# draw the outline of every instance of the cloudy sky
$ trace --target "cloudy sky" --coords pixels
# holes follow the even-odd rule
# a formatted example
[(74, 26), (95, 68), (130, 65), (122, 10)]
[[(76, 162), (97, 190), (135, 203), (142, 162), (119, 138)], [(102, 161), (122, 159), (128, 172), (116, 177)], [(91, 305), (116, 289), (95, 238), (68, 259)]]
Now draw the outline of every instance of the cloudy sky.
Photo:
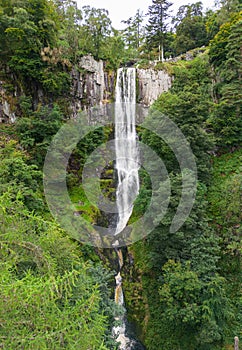
[[(152, 4), (152, 0), (76, 0), (78, 4), (78, 7), (83, 7), (81, 6), (89, 5), (96, 8), (104, 8), (109, 11), (109, 15), (112, 21), (113, 26), (117, 29), (121, 29), (123, 24), (120, 24), (121, 20), (125, 20), (130, 17), (135, 15), (137, 9), (141, 9), (145, 15), (146, 12), (147, 14), (148, 6)], [(198, 2), (200, 0), (171, 0), (173, 3), (172, 10), (175, 14), (180, 6), (185, 4)], [(212, 0), (203, 0), (204, 8), (211, 8), (214, 1)]]

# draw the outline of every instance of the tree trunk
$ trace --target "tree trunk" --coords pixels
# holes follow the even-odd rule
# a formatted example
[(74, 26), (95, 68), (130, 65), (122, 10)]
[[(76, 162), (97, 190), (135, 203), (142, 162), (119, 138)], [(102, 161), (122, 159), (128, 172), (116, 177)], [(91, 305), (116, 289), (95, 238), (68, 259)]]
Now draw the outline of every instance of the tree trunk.
[(239, 338), (236, 336), (234, 339), (234, 350), (239, 350)]
[(164, 47), (162, 42), (161, 49), (161, 61), (164, 62)]

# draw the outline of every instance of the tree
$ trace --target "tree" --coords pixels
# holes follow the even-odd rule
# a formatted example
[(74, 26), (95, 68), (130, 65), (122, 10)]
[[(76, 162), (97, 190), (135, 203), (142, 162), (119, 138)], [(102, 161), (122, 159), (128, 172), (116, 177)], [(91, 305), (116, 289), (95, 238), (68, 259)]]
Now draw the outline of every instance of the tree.
[(176, 16), (173, 20), (174, 26), (176, 33), (174, 44), (175, 53), (178, 54), (183, 53), (189, 50), (194, 48), (203, 46), (208, 44), (208, 41), (206, 27), (206, 22), (202, 11), (203, 7), (201, 2), (197, 2), (197, 3), (189, 5), (184, 5), (180, 7)]
[(31, 58), (31, 53), (40, 53), (41, 48), (49, 45), (53, 47), (56, 42), (58, 25), (59, 27), (58, 17), (55, 13), (55, 7), (49, 0), (29, 0), (25, 2), (19, 1), (17, 2), (11, 1), (7, 4), (2, 0), (1, 0), (2, 4), (0, 3), (1, 7), (0, 18), (1, 34), (3, 38), (3, 44), (6, 43), (7, 47), (1, 47), (1, 51), (10, 58), (13, 54), (22, 56), (26, 53), (30, 55), (29, 58)]
[[(210, 169), (208, 152), (214, 147), (211, 137), (204, 131), (204, 127), (209, 115), (209, 110), (211, 102), (210, 91), (212, 85), (209, 76), (209, 64), (207, 56), (204, 55), (182, 65), (174, 69), (174, 73), (175, 79), (171, 88), (168, 92), (164, 93), (158, 98), (153, 107), (165, 115), (171, 118), (179, 127), (189, 142), (192, 150), (195, 156), (200, 179), (205, 183), (209, 182), (209, 169)], [(180, 168), (175, 161), (175, 156), (172, 157), (168, 147), (160, 141), (156, 145), (156, 150), (163, 160), (164, 156), (168, 162), (167, 166), (170, 171), (176, 171)], [(146, 132), (144, 132), (143, 137), (146, 137)]]
[(59, 0), (57, 3), (57, 8), (63, 20), (61, 28), (59, 34), (60, 45), (62, 49), (62, 55), (66, 53), (67, 57), (72, 61), (70, 62), (76, 63), (79, 56), (84, 53), (80, 43), (82, 32), (81, 24), (83, 17), (82, 10), (77, 7), (77, 3), (72, 0), (62, 0), (64, 1)]
[(234, 330), (234, 334), (240, 334), (241, 330), (241, 321), (242, 317), (241, 306), (242, 288), (241, 290), (242, 280), (242, 255), (241, 232), (240, 221), (241, 223), (241, 206), (240, 189), (242, 178), (240, 170), (241, 156), (241, 150), (238, 150), (233, 153), (224, 154), (218, 157), (213, 157), (213, 176), (211, 185), (208, 192), (209, 210), (209, 214), (211, 218), (211, 223), (219, 239), (219, 243), (221, 248), (221, 254), (219, 266), (221, 275), (227, 280), (226, 289), (234, 308), (234, 313), (236, 320), (233, 326)]
[(167, 349), (171, 343), (180, 349), (188, 350), (199, 349), (215, 349), (214, 342), (222, 346), (225, 334), (225, 330), (223, 329), (229, 316), (231, 317), (230, 308), (231, 306), (225, 292), (225, 280), (217, 274), (201, 277), (200, 273), (192, 269), (190, 262), (184, 264), (170, 260), (163, 266), (163, 276), (161, 279), (161, 286), (159, 290), (161, 305), (162, 303), (161, 321), (169, 325), (168, 331), (164, 339), (164, 345)]
[(208, 36), (210, 40), (214, 38), (215, 36), (219, 31), (221, 26), (226, 23), (231, 16), (239, 12), (241, 8), (240, 0), (217, 0), (216, 3), (219, 8), (217, 11), (213, 11), (209, 10), (207, 13), (206, 29), (207, 29)]
[(89, 348), (95, 349), (106, 350), (111, 348), (104, 345), (107, 338), (106, 334), (114, 307), (110, 302), (107, 287), (109, 275), (99, 262), (95, 265), (84, 261), (79, 245), (68, 237), (55, 223), (27, 210), (21, 201), (20, 196), (16, 199), (6, 190), (0, 197), (0, 219), (1, 223), (0, 242), (1, 247), (0, 304), (1, 330), (0, 336), (1, 346), (11, 349), (16, 348), (48, 349), (52, 350), (75, 349), (78, 343), (79, 350), (85, 350)]
[(138, 9), (134, 17), (131, 17), (127, 20), (123, 20), (122, 22), (128, 26), (124, 29), (123, 33), (125, 40), (126, 43), (128, 47), (132, 47), (138, 50), (141, 44), (143, 39), (142, 32), (142, 27), (143, 19), (144, 17), (142, 12)]
[[(171, 186), (171, 194), (166, 214), (153, 231), (144, 240), (137, 243), (132, 248), (139, 272), (142, 285), (140, 294), (149, 316), (144, 326), (145, 334), (145, 344), (150, 350), (161, 349), (167, 350), (174, 349), (188, 350), (221, 349), (226, 342), (226, 338), (235, 319), (233, 313), (237, 311), (229, 299), (227, 292), (225, 276), (220, 276), (219, 263), (220, 251), (219, 238), (210, 226), (206, 199), (208, 192), (207, 188), (211, 180), (210, 175), (210, 158), (209, 153), (214, 147), (209, 134), (205, 130), (206, 122), (209, 116), (209, 110), (213, 100), (210, 94), (212, 84), (208, 57), (206, 53), (189, 62), (180, 61), (173, 69), (174, 80), (170, 91), (161, 95), (151, 108), (150, 115), (146, 117), (144, 125), (150, 127), (158, 133), (163, 124), (163, 115), (167, 116), (174, 121), (189, 142), (196, 159), (198, 171), (197, 195), (194, 205), (189, 217), (180, 229), (174, 233), (170, 233), (170, 227), (180, 200), (182, 187), (180, 169), (177, 159), (167, 144), (155, 134), (146, 129), (140, 132), (142, 141), (153, 149), (164, 162), (169, 173), (169, 178)], [(152, 196), (151, 184), (146, 178), (142, 179), (141, 191), (137, 201), (143, 208)], [(163, 194), (168, 182), (164, 180), (160, 185), (159, 191)], [(156, 200), (153, 192), (153, 199), (156, 206), (160, 209), (161, 204)], [(143, 306), (136, 301), (135, 311)]]
[(31, 210), (42, 210), (43, 206), (42, 197), (39, 184), (41, 181), (41, 172), (38, 170), (36, 165), (32, 165), (28, 164), (29, 160), (29, 157), (27, 157), (26, 153), (20, 150), (16, 141), (14, 140), (9, 140), (5, 137), (2, 136), (0, 140), (0, 156), (1, 164), (0, 175), (1, 179), (0, 188), (0, 195), (3, 195), (5, 192), (10, 191), (12, 197), (14, 198), (18, 197), (22, 199), (23, 203)]
[(153, 5), (149, 6), (148, 17), (149, 17), (147, 26), (146, 27), (146, 34), (147, 40), (146, 44), (148, 48), (152, 48), (157, 47), (159, 51), (159, 60), (164, 61), (164, 48), (166, 37), (167, 29), (168, 27), (167, 20), (169, 17), (169, 9), (172, 4), (167, 0), (152, 0), (152, 4)]
[[(19, 136), (20, 142), (23, 147), (30, 153), (34, 163), (38, 165), (38, 166), (42, 166), (44, 161), (45, 155), (52, 138), (52, 136), (56, 134), (62, 124), (63, 116), (58, 106), (56, 104), (53, 109), (46, 107), (41, 107), (38, 111), (32, 112), (29, 110), (27, 110), (27, 114), (17, 120), (16, 126), (16, 130)], [(22, 98), (20, 105), (23, 106), (23, 102), (26, 101), (26, 98)]]
[(39, 102), (38, 89), (40, 86), (46, 92), (54, 95), (63, 94), (68, 88), (67, 62), (61, 58), (61, 51), (58, 45), (58, 36), (61, 22), (59, 14), (53, 2), (49, 0), (44, 0), (12, 1), (8, 2), (0, 0), (0, 55), (1, 63), (8, 80), (14, 80), (14, 84), (18, 86), (20, 91), (24, 90), (25, 94), (33, 96), (35, 101)]
[(241, 1), (239, 0), (218, 0), (218, 5), (221, 7), (217, 14), (220, 19), (221, 23), (222, 24), (226, 22), (227, 22), (228, 17), (232, 14), (240, 11), (241, 9)]
[(101, 50), (105, 43), (105, 39), (108, 37), (112, 30), (111, 25), (111, 21), (108, 15), (108, 11), (104, 9), (99, 9), (93, 8), (89, 6), (83, 6), (83, 13), (84, 17), (83, 32), (87, 39), (88, 38), (89, 42), (86, 41), (87, 47), (89, 47), (90, 51), (94, 56), (96, 58), (101, 58)]
[(180, 6), (177, 13), (175, 17), (173, 17), (172, 22), (173, 23), (175, 28), (187, 17), (202, 16), (202, 12), (203, 8), (202, 2), (198, 2), (190, 5), (184, 5)]
[(125, 48), (125, 44), (122, 33), (118, 30), (113, 29), (113, 31), (112, 35), (107, 38), (105, 46), (102, 47), (101, 54), (103, 58), (106, 62), (106, 67), (112, 69), (117, 70), (123, 62), (129, 59), (129, 54)]
[(240, 13), (232, 15), (231, 20), (221, 26), (219, 31), (211, 42), (209, 53), (210, 61), (213, 66), (215, 75), (215, 82), (213, 90), (214, 96), (214, 106), (208, 123), (213, 129), (217, 138), (217, 143), (220, 149), (224, 149), (228, 148), (233, 149), (239, 145), (241, 137), (241, 100), (242, 96), (241, 83), (241, 47), (240, 40), (242, 32), (241, 31), (241, 25), (242, 21)]

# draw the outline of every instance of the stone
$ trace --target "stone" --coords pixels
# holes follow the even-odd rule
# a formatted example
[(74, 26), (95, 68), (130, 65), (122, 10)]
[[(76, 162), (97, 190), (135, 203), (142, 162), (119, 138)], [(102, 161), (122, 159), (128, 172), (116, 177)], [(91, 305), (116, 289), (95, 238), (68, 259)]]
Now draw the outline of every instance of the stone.
[(4, 115), (8, 117), (10, 123), (14, 123), (16, 121), (16, 117), (14, 112), (11, 111), (11, 109), (10, 105), (7, 101), (6, 99), (3, 103), (3, 110), (2, 108)]
[(137, 69), (138, 87), (138, 102), (147, 107), (149, 107), (162, 93), (166, 92), (170, 89), (172, 82), (172, 77), (166, 72), (162, 70), (157, 70), (151, 68), (147, 69)]
[[(110, 77), (104, 68), (104, 62), (101, 60), (97, 61), (90, 55), (81, 58), (78, 68), (73, 68), (71, 74), (73, 82), (71, 92), (72, 99), (71, 104), (71, 118), (76, 118), (80, 110), (88, 110), (95, 106), (104, 106), (109, 102), (109, 98), (113, 95), (113, 84), (110, 84)], [(104, 113), (105, 115), (105, 108)]]

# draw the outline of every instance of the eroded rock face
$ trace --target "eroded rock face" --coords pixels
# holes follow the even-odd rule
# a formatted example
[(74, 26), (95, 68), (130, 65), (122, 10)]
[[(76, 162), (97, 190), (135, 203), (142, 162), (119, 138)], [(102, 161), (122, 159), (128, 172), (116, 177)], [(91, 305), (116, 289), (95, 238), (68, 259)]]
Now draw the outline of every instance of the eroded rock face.
[(72, 73), (72, 80), (73, 82), (71, 91), (72, 101), (71, 106), (72, 114), (71, 118), (76, 118), (78, 111), (87, 109), (94, 106), (102, 106), (109, 102), (111, 97), (112, 98), (114, 86), (114, 73), (110, 74), (105, 71), (104, 62), (100, 60), (101, 61), (97, 61), (90, 55), (81, 58), (78, 68), (73, 68)]
[[(105, 105), (109, 102), (113, 100), (114, 96), (116, 72), (109, 73), (105, 70), (104, 61), (97, 61), (90, 55), (81, 58), (79, 65), (79, 68), (72, 69), (72, 76), (73, 84), (71, 93), (72, 97), (71, 109), (72, 111), (72, 118), (76, 118), (79, 110), (86, 110), (94, 106), (100, 106), (99, 111), (103, 110), (105, 115)], [(165, 71), (157, 70), (152, 68), (146, 69), (141, 69), (137, 68), (138, 90), (138, 98), (137, 102), (147, 107), (148, 107), (164, 92), (168, 91), (171, 86), (172, 81), (172, 77), (168, 75)]]
[(172, 77), (168, 75), (165, 71), (148, 68), (150, 69), (137, 69), (138, 87), (138, 102), (148, 107), (163, 93), (168, 91), (170, 89), (172, 82)]
[(82, 98), (86, 98), (86, 104), (91, 106), (99, 104), (104, 100), (105, 83), (104, 76), (104, 66), (103, 61), (97, 61), (91, 56), (86, 56), (81, 59), (79, 64), (80, 70), (80, 85), (81, 89), (77, 92), (82, 94)]
[[(115, 81), (115, 76), (116, 72), (107, 72), (105, 69), (105, 63), (102, 61), (97, 61), (90, 55), (82, 57), (78, 65), (72, 68), (71, 73), (71, 78), (72, 82), (71, 87), (67, 101), (69, 105), (69, 118), (76, 118), (78, 114), (81, 110), (87, 110), (95, 106), (102, 106), (102, 108), (113, 98), (113, 94)], [(19, 110), (19, 98), (24, 95), (24, 91), (20, 91), (17, 83), (14, 79), (10, 79), (15, 91), (7, 92), (4, 86), (8, 82), (0, 81), (0, 122), (9, 123), (14, 123), (17, 116), (21, 114)], [(38, 105), (47, 103), (46, 100), (51, 105), (53, 102), (51, 96), (46, 96), (40, 86), (36, 85), (33, 97), (33, 108), (37, 109)]]
[[(105, 120), (107, 111), (112, 106), (108, 106), (110, 102), (114, 101), (115, 89), (116, 71), (105, 70), (105, 64), (102, 60), (96, 61), (90, 54), (81, 58), (78, 66), (72, 68), (71, 73), (71, 78), (72, 82), (68, 100), (70, 118), (77, 118), (78, 113), (83, 110), (90, 111), (91, 107), (99, 106), (98, 111), (90, 113), (90, 124), (94, 123), (94, 117), (101, 122)], [(141, 69), (137, 68), (137, 102), (145, 107), (149, 107), (162, 93), (167, 91), (171, 87), (172, 79), (166, 72), (152, 68), (146, 69)], [(24, 95), (24, 92), (19, 90), (16, 83), (15, 91), (7, 92), (4, 86), (4, 82), (0, 82), (0, 122), (10, 123), (14, 123), (16, 119), (21, 113), (18, 104), (20, 96)], [(36, 109), (38, 105), (44, 103), (45, 99), (44, 93), (40, 87), (36, 87), (35, 96), (33, 99), (33, 108)], [(52, 104), (50, 96), (46, 99)]]

